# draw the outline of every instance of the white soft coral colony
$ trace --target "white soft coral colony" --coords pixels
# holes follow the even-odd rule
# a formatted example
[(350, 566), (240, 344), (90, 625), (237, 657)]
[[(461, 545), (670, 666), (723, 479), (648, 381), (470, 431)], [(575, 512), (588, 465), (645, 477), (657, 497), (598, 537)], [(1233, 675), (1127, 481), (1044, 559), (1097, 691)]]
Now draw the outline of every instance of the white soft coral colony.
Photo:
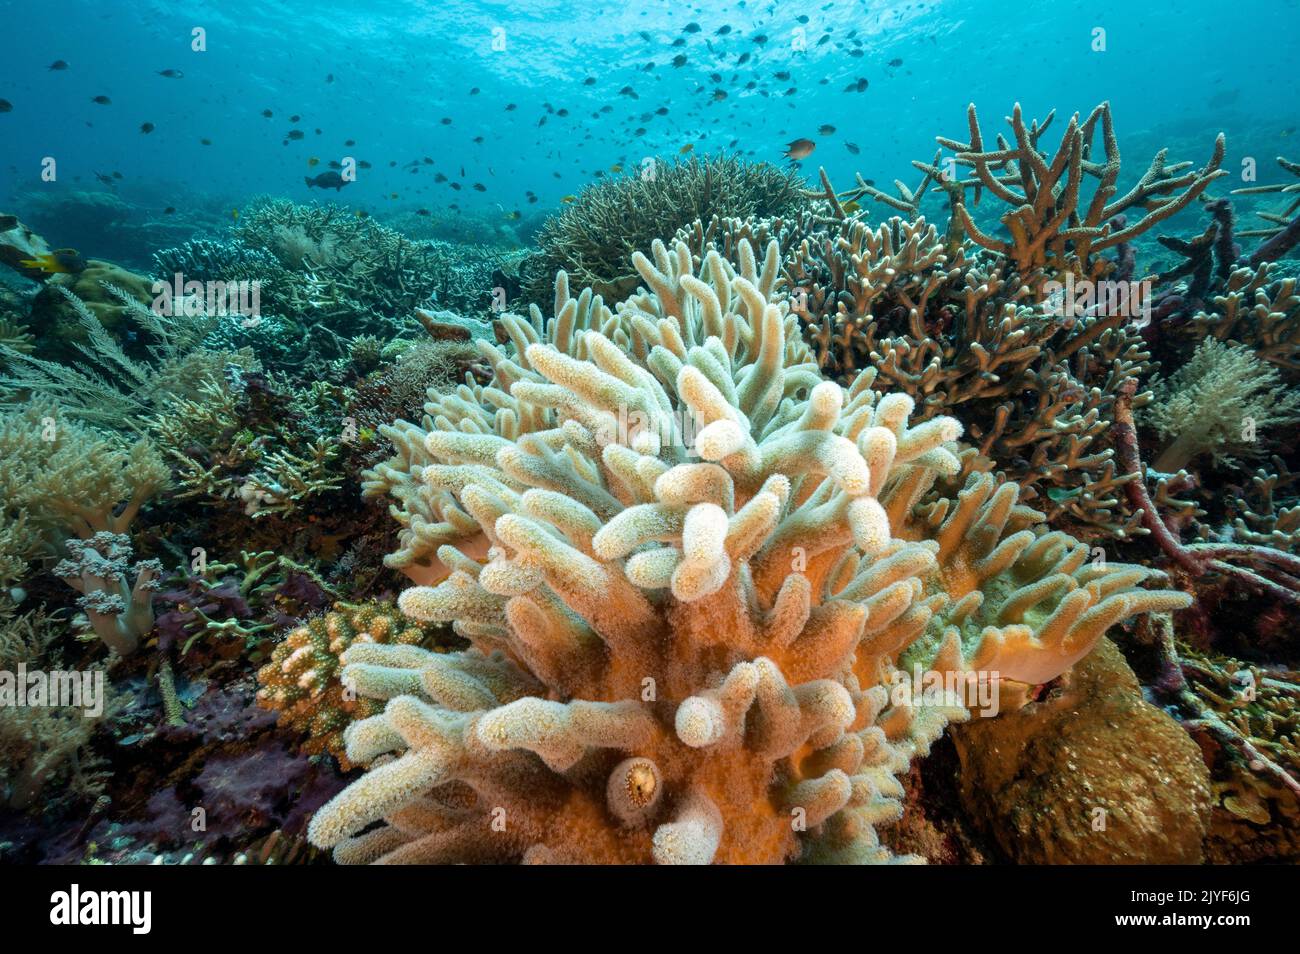
[(634, 258), (645, 288), (612, 312), (588, 291), (573, 299), (561, 273), (553, 319), (504, 317), (514, 355), (483, 344), (495, 379), (431, 398), (421, 427), (404, 421), (388, 429), (399, 455), (370, 474), (369, 494), (390, 494), (405, 532), (392, 564), (429, 583), (403, 592), (399, 606), (414, 620), (452, 622), (473, 648), (445, 656), (407, 646), (355, 645), (346, 652), (344, 678), (364, 695), (388, 700), (384, 714), (355, 723), (347, 733), (348, 757), (370, 770), (316, 814), (309, 837), (344, 862), (866, 862), (894, 860), (875, 830), (901, 814), (900, 774), (953, 722), (970, 717), (962, 696), (898, 693), (913, 671), (992, 673), (1005, 705), (1068, 669), (1115, 623), (1137, 613), (1186, 605), (1185, 594), (1141, 589), (1145, 567), (1091, 564), (1083, 544), (1041, 526), (1042, 515), (1017, 503), (1017, 485), (975, 473), (953, 501), (935, 493), (936, 479), (959, 475), (959, 422), (942, 416), (909, 427), (910, 398), (876, 393), (868, 371), (848, 389), (822, 379), (787, 306), (776, 293), (778, 248), (770, 245), (761, 267), (743, 241), (734, 265), (712, 250), (699, 262), (682, 243)]

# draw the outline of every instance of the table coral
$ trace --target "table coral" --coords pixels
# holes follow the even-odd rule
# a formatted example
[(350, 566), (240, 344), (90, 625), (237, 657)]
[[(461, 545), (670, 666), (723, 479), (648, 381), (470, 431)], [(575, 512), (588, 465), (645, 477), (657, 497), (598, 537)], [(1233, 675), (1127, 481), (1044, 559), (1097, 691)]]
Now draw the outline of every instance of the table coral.
[[(974, 474), (954, 501), (934, 497), (935, 480), (958, 473), (958, 422), (945, 416), (908, 424), (915, 405), (905, 394), (878, 395), (865, 375), (850, 390), (821, 379), (793, 314), (772, 296), (781, 254), (772, 242), (760, 262), (743, 241), (734, 265), (712, 251), (697, 267), (687, 246), (654, 244), (651, 256), (633, 256), (644, 287), (612, 312), (587, 292), (573, 300), (564, 273), (557, 278), (555, 319), (504, 317), (516, 353), (481, 346), (495, 373), (488, 387), (467, 384), (427, 406), (428, 429), (404, 425), (405, 445), (421, 455), (401, 493), (438, 495), (445, 520), (437, 558), (451, 573), (438, 585), (409, 588), (398, 601), (403, 612), (420, 621), (452, 622), (473, 648), (444, 657), (411, 647), (356, 644), (343, 654), (343, 677), (367, 697), (387, 701), (382, 714), (357, 722), (345, 733), (347, 757), (371, 770), (315, 815), (308, 835), (342, 861), (711, 862), (888, 861), (874, 830), (901, 812), (899, 775), (953, 721), (969, 716), (959, 678), (985, 676), (1003, 706), (1022, 703), (1030, 686), (1053, 679), (1086, 653), (1112, 624), (1140, 612), (1187, 606), (1186, 594), (1140, 588), (1153, 574), (1143, 567), (1089, 563), (1087, 547), (1041, 526), (1042, 515), (1018, 503), (1017, 485)], [(926, 692), (897, 666), (951, 677), (946, 691)]]

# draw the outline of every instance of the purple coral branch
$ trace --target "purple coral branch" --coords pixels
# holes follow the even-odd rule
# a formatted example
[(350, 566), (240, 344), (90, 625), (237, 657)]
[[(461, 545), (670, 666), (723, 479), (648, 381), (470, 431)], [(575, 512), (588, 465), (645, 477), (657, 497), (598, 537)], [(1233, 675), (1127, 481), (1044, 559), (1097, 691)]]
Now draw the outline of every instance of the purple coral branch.
[(1273, 235), (1259, 245), (1248, 259), (1248, 264), (1254, 268), (1264, 263), (1274, 261), (1280, 258), (1300, 243), (1300, 215), (1296, 216), (1283, 230)]
[[(1137, 476), (1123, 484), (1132, 507), (1140, 511), (1140, 520), (1163, 552), (1196, 580), (1213, 571), (1246, 588), (1265, 593), (1290, 604), (1300, 607), (1300, 589), (1287, 574), (1300, 572), (1300, 559), (1284, 551), (1261, 545), (1229, 544), (1201, 544), (1185, 545), (1161, 518), (1147, 490), (1132, 413), (1132, 400), (1137, 388), (1137, 379), (1130, 378), (1121, 385), (1115, 401), (1115, 422), (1113, 430), (1116, 458), (1124, 472)], [(1262, 572), (1272, 572), (1282, 577), (1282, 582), (1267, 578), (1255, 570), (1229, 563), (1230, 558), (1252, 563)]]

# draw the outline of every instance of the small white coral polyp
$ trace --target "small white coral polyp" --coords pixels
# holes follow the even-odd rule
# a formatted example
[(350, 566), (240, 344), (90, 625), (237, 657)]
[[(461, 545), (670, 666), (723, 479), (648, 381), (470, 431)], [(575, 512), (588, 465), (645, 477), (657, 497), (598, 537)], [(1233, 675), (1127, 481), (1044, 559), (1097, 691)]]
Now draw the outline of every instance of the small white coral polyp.
[[(955, 502), (933, 498), (935, 477), (957, 475), (957, 421), (941, 417), (909, 428), (910, 398), (873, 392), (869, 373), (848, 389), (822, 380), (785, 304), (774, 299), (778, 249), (770, 245), (761, 272), (747, 242), (735, 267), (713, 251), (697, 264), (686, 247), (654, 245), (654, 258), (633, 259), (648, 288), (611, 311), (587, 292), (573, 300), (560, 274), (554, 320), (504, 318), (517, 350), (512, 358), (485, 344), (495, 381), (431, 400), (423, 428), (400, 426), (423, 446), (411, 480), (388, 474), (414, 506), (444, 515), (437, 558), (451, 573), (441, 584), (407, 589), (399, 606), (417, 621), (452, 621), (473, 648), (444, 656), (405, 646), (356, 644), (346, 652), (343, 678), (366, 696), (389, 700), (383, 714), (355, 723), (346, 734), (348, 758), (371, 769), (315, 815), (309, 837), (344, 862), (773, 863), (787, 861), (871, 862), (893, 860), (874, 830), (901, 814), (899, 774), (953, 721), (969, 716), (960, 698), (890, 698), (903, 659), (953, 673), (984, 665), (1036, 683), (1056, 676), (1087, 651), (1110, 624), (1136, 612), (1186, 603), (1183, 594), (1139, 590), (1143, 567), (1085, 566), (1086, 547), (1037, 525), (1042, 516), (1016, 503), (1016, 486), (977, 474)], [(691, 445), (681, 425), (689, 419), (700, 427)], [(482, 536), (485, 550), (458, 549)], [(633, 415), (645, 426), (626, 434)]]

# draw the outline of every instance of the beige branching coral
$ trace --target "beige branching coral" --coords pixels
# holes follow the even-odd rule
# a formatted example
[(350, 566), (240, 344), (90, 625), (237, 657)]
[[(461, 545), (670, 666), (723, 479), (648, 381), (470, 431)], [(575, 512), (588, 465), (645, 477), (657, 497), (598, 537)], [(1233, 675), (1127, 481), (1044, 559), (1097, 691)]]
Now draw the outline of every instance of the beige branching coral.
[[(939, 145), (955, 152), (957, 164), (972, 168), (974, 177), (961, 185), (973, 189), (975, 205), (984, 189), (1010, 207), (999, 219), (1010, 235), (1008, 240), (990, 234), (977, 224), (964, 203), (956, 204), (952, 212), (975, 243), (1010, 260), (1024, 277), (1037, 268), (1101, 279), (1112, 265), (1098, 254), (1129, 241), (1185, 207), (1226, 171), (1219, 169), (1225, 153), (1225, 137), (1219, 136), (1208, 164), (1196, 170), (1189, 161), (1166, 166), (1166, 150), (1157, 154), (1136, 184), (1122, 194), (1119, 190), (1120, 155), (1109, 104), (1101, 103), (1081, 123), (1078, 113), (1071, 117), (1054, 155), (1040, 151), (1039, 140), (1052, 123), (1052, 113), (1042, 122), (1025, 123), (1018, 103), (1007, 121), (1012, 131), (1012, 142), (999, 135), (994, 149), (986, 145), (974, 104), (968, 107), (969, 143), (940, 137)], [(1145, 213), (1131, 224), (1116, 218), (1137, 207)], [(1103, 155), (1094, 159), (1093, 143), (1099, 129)], [(1084, 184), (1089, 179), (1095, 180), (1090, 195)]]
[[(346, 736), (348, 758), (371, 769), (315, 815), (309, 837), (345, 862), (861, 862), (890, 860), (874, 831), (901, 813), (899, 775), (952, 721), (968, 718), (965, 678), (981, 672), (1004, 705), (1068, 668), (1113, 624), (1140, 611), (1186, 606), (1185, 594), (1141, 589), (1145, 567), (1089, 564), (1086, 546), (1040, 527), (1041, 514), (1017, 504), (1017, 485), (976, 474), (954, 502), (933, 496), (935, 480), (959, 473), (957, 421), (944, 416), (908, 425), (915, 405), (905, 394), (879, 395), (866, 374), (850, 389), (821, 379), (793, 315), (771, 296), (781, 260), (773, 242), (760, 264), (745, 241), (733, 266), (713, 251), (697, 266), (684, 243), (633, 260), (646, 287), (612, 312), (587, 294), (571, 299), (566, 276), (558, 278), (555, 319), (505, 317), (515, 354), (484, 345), (495, 379), (429, 403), (426, 428), (405, 427), (414, 476), (391, 484), (405, 494), (433, 493), (445, 525), (437, 557), (451, 572), (438, 586), (407, 589), (398, 606), (419, 622), (452, 622), (473, 648), (445, 656), (406, 646), (355, 645), (345, 652), (343, 678), (368, 697), (388, 700), (383, 714), (354, 724)], [(932, 693), (899, 667), (914, 665), (949, 682)]]

